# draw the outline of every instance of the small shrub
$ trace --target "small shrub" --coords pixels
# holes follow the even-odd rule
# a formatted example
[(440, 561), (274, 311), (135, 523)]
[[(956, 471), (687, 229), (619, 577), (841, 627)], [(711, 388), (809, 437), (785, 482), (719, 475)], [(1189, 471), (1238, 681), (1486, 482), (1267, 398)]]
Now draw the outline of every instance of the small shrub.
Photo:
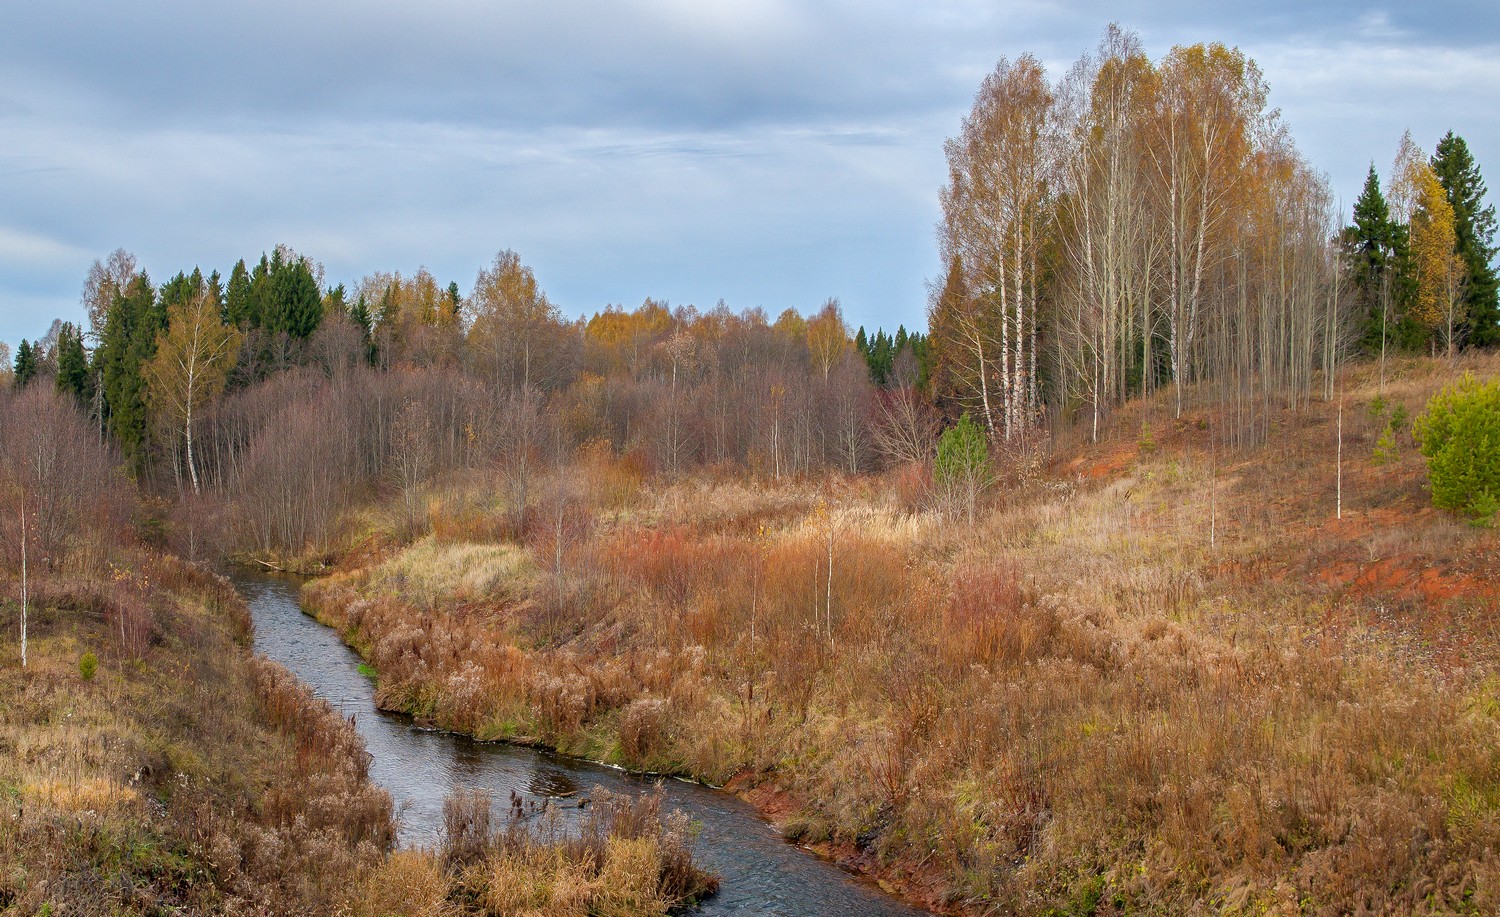
[(1392, 409), (1390, 416), (1372, 452), (1372, 461), (1377, 465), (1383, 465), (1400, 460), (1401, 432), (1405, 429), (1409, 416), (1404, 404), (1396, 403)]
[(934, 482), (954, 508), (964, 508), (969, 524), (973, 524), (976, 505), (980, 495), (993, 480), (988, 445), (982, 428), (965, 413), (954, 426), (943, 432), (938, 444), (934, 470)]
[(1417, 420), (1413, 432), (1428, 463), (1434, 506), (1463, 513), (1478, 524), (1494, 520), (1496, 503), (1500, 500), (1500, 379), (1482, 383), (1471, 374), (1466, 374), (1457, 384), (1445, 389), (1430, 400), (1425, 411)]
[(83, 654), (79, 661), (79, 666), (80, 674), (84, 681), (90, 681), (94, 678), (97, 671), (98, 661), (97, 657), (91, 650)]

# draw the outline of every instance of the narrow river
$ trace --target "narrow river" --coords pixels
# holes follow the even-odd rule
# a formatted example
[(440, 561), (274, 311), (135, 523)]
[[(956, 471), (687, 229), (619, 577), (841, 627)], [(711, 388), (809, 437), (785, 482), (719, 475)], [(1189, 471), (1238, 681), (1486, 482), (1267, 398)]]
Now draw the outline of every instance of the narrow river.
[[(597, 786), (616, 793), (646, 793), (654, 783), (613, 769), (522, 747), (476, 742), (466, 737), (419, 728), (407, 717), (377, 710), (371, 682), (358, 672), (359, 658), (334, 632), (300, 611), (295, 580), (240, 573), (233, 580), (249, 603), (254, 622), (256, 651), (282, 664), (345, 715), (352, 716), (372, 756), (371, 777), (392, 794), (401, 818), (400, 840), (405, 844), (432, 845), (437, 841), (444, 799), (456, 788), (480, 788), (489, 792), (501, 816), (512, 792), (534, 803), (549, 799), (571, 806), (573, 793), (584, 795)], [(783, 841), (752, 807), (726, 793), (670, 779), (664, 785), (666, 809), (681, 809), (701, 828), (692, 849), (699, 864), (721, 876), (721, 890), (694, 913), (705, 915), (745, 914), (808, 917), (911, 917), (926, 913), (904, 905), (828, 863)]]

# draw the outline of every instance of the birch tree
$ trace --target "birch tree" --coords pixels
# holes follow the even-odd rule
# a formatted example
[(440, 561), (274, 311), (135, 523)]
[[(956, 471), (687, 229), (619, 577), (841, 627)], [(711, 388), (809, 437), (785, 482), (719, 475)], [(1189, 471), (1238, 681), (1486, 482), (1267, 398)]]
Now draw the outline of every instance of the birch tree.
[(1414, 196), (1410, 230), (1410, 245), (1416, 273), (1417, 288), (1414, 315), (1418, 322), (1434, 331), (1434, 348), (1439, 337), (1450, 360), (1454, 355), (1456, 329), (1464, 317), (1463, 280), (1467, 274), (1467, 266), (1458, 253), (1454, 210), (1436, 173), (1426, 162), (1418, 161), (1409, 171)]
[[(1039, 258), (1043, 234), (1050, 219), (1048, 181), (1052, 167), (1052, 92), (1039, 61), (1026, 54), (1013, 63), (1003, 58), (983, 82), (959, 135), (945, 144), (950, 180), (940, 194), (944, 217), (939, 232), (944, 259), (964, 269), (964, 284), (974, 297), (969, 304), (991, 303), (991, 309), (961, 308), (955, 315), (953, 336), (967, 351), (965, 373), (977, 381), (986, 428), (1009, 441), (1021, 435), (1034, 419), (1039, 405), (1037, 373)], [(991, 377), (999, 384), (990, 392)]]
[(1141, 125), (1155, 89), (1155, 74), (1135, 35), (1111, 25), (1094, 56), (1084, 56), (1065, 78), (1058, 96), (1059, 131), (1066, 150), (1060, 158), (1062, 302), (1055, 314), (1059, 333), (1059, 380), (1067, 393), (1087, 400), (1091, 409), (1090, 437), (1097, 439), (1101, 417), (1108, 407), (1128, 397), (1127, 368), (1139, 358), (1142, 392), (1149, 388), (1152, 332), (1151, 283), (1156, 255), (1142, 172)]
[(224, 325), (216, 299), (204, 289), (168, 309), (168, 328), (158, 335), (156, 353), (145, 369), (149, 401), (158, 412), (180, 425), (184, 437), (190, 482), (195, 495), (201, 491), (194, 451), (194, 420), (203, 408), (222, 392), (240, 350), (241, 336), (237, 328)]
[(1164, 309), (1177, 417), (1182, 413), (1184, 385), (1193, 379), (1203, 318), (1206, 283), (1228, 254), (1227, 228), (1236, 207), (1254, 130), (1260, 126), (1267, 90), (1258, 68), (1241, 52), (1216, 43), (1174, 48), (1159, 67), (1160, 85), (1147, 143), (1165, 243), (1165, 281)]

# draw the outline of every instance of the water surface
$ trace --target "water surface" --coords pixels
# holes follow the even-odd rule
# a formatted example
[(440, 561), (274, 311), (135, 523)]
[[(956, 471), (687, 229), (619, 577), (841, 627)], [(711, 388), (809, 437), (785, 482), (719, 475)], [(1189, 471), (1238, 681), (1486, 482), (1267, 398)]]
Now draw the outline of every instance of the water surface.
[[(500, 818), (513, 793), (530, 805), (551, 801), (566, 816), (576, 813), (576, 801), (598, 786), (615, 793), (650, 793), (657, 782), (610, 768), (523, 747), (478, 742), (464, 736), (416, 727), (408, 716), (381, 712), (375, 705), (372, 683), (358, 671), (360, 659), (334, 632), (300, 611), (296, 580), (241, 572), (233, 580), (248, 601), (255, 624), (255, 651), (281, 663), (346, 716), (351, 716), (372, 757), (370, 777), (391, 793), (401, 817), (400, 839), (403, 844), (434, 845), (438, 839), (444, 799), (457, 788), (488, 790)], [(908, 907), (827, 862), (789, 844), (747, 804), (729, 794), (682, 781), (664, 782), (665, 809), (681, 809), (700, 827), (692, 848), (697, 863), (721, 876), (721, 890), (693, 913), (704, 915), (770, 915), (774, 917), (917, 917), (927, 912)]]

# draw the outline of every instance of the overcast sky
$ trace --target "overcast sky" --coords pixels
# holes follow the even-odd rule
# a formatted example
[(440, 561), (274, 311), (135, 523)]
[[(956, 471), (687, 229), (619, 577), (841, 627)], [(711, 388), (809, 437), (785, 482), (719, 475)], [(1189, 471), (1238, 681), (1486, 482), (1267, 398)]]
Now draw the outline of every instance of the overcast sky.
[(54, 317), (80, 319), (79, 294), (89, 264), (122, 246), (159, 282), (194, 264), (223, 271), (283, 241), (324, 264), (330, 284), (377, 271), (427, 269), (465, 289), (499, 249), (514, 248), (569, 315), (654, 296), (682, 305), (811, 309), (837, 295), (852, 324), (922, 326), (926, 280), (940, 273), (935, 240), (944, 138), (955, 133), (981, 79), (1000, 57), (1035, 52), (1055, 77), (1097, 40), (1112, 17), (1138, 32), (1154, 59), (1175, 44), (1217, 40), (1239, 46), (1258, 62), (1303, 152), (1350, 205), (1373, 158), (1384, 176), (1404, 128), (1428, 151), (1448, 128), (1465, 137), (1492, 183), (1500, 166), (1495, 94), (1500, 87), (1500, 3), (1118, 2), (811, 0), (620, 0), (614, 3), (313, 0), (212, 3), (160, 0), (112, 4), (0, 2), (0, 341), (39, 336)]

